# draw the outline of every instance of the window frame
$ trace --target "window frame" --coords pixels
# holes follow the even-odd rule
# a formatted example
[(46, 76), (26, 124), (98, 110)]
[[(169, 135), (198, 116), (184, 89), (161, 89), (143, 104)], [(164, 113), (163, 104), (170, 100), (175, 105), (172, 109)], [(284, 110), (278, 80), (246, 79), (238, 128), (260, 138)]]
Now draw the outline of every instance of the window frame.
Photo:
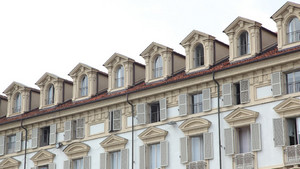
[[(155, 123), (160, 121), (160, 103), (158, 102), (154, 102), (149, 104), (150, 112), (149, 111), (150, 117), (150, 122), (148, 123)], [(156, 111), (154, 109), (155, 107)]]
[[(84, 169), (83, 158), (75, 158), (77, 159), (72, 159), (71, 166), (72, 169), (80, 169)], [(79, 160), (80, 164), (79, 168), (78, 167), (76, 162), (78, 162)], [(76, 163), (76, 167), (75, 165)]]
[(157, 55), (154, 60), (153, 63), (153, 77), (154, 79), (158, 78), (163, 77), (163, 59), (161, 55)]
[[(50, 126), (47, 126), (43, 127), (39, 129), (41, 134), (40, 134), (39, 138), (40, 137), (39, 143), (39, 147), (42, 147), (50, 145)], [(45, 139), (46, 136), (46, 141)]]
[(82, 77), (80, 81), (80, 85), (79, 89), (80, 97), (83, 97), (88, 96), (88, 89), (89, 85), (88, 87), (89, 81), (88, 83), (89, 79), (88, 81), (88, 76), (84, 74), (83, 76), (82, 74)]
[(124, 87), (125, 81), (125, 74), (124, 67), (125, 66), (121, 65), (116, 69), (115, 78), (115, 88), (119, 88)]
[(55, 92), (55, 88), (53, 84), (50, 84), (48, 88), (47, 89), (46, 104), (46, 105), (50, 105), (54, 104)]
[(15, 95), (13, 105), (13, 113), (20, 113), (22, 110), (22, 96), (20, 92), (17, 92)]
[(195, 46), (193, 54), (193, 68), (197, 68), (203, 66), (204, 66), (204, 48), (202, 43), (199, 43), (196, 45)]
[[(288, 73), (285, 73), (285, 78), (286, 76), (285, 80), (286, 88), (286, 93), (288, 94), (300, 92), (300, 70), (296, 70)], [(292, 84), (293, 91), (290, 91), (289, 86), (289, 84)], [(287, 76), (292, 75), (292, 82), (289, 82), (289, 77)], [(299, 74), (298, 80), (297, 82), (296, 75), (297, 74)], [(298, 90), (297, 89), (297, 85), (299, 85)]]
[(298, 17), (296, 16), (294, 16), (290, 18), (288, 23), (287, 24), (286, 34), (287, 38), (287, 44), (296, 43), (294, 42), (299, 42), (300, 40), (300, 21)]
[[(203, 112), (203, 96), (202, 92), (198, 92), (200, 93), (192, 94), (191, 96), (192, 100), (191, 98), (192, 104), (191, 103), (192, 108), (192, 114), (194, 114), (198, 113)], [(200, 101), (195, 102), (195, 97)]]
[(113, 151), (115, 152), (110, 152), (108, 153), (109, 157), (108, 159), (109, 167), (111, 169), (121, 169), (121, 151)]
[(238, 37), (238, 56), (242, 56), (250, 54), (250, 36), (248, 31), (245, 30), (241, 32)]
[[(16, 138), (16, 134), (14, 134), (6, 136), (6, 141), (7, 139), (6, 143), (6, 147), (5, 154), (10, 154), (15, 153)], [(10, 139), (13, 138), (14, 138), (14, 141)]]

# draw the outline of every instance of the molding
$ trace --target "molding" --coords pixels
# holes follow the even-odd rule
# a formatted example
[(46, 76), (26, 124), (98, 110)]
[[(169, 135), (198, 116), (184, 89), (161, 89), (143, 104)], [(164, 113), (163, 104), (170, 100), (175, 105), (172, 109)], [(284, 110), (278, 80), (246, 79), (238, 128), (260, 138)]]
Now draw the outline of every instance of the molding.
[(234, 127), (238, 127), (255, 123), (257, 116), (258, 118), (259, 113), (254, 111), (242, 108), (238, 108), (232, 112), (223, 119), (231, 126)]
[(70, 159), (80, 158), (86, 156), (87, 156), (88, 153), (90, 149), (91, 148), (87, 145), (86, 144), (77, 142), (78, 143), (73, 143), (67, 146), (63, 151), (68, 157)]
[(159, 142), (165, 140), (165, 138), (168, 133), (168, 131), (165, 131), (165, 130), (154, 127), (150, 127), (148, 128), (140, 134), (138, 136), (144, 143), (145, 144), (151, 144)]
[(7, 158), (3, 160), (0, 164), (0, 168), (3, 169), (18, 169), (21, 163), (21, 162), (15, 159), (10, 157), (11, 158)]
[(300, 114), (299, 110), (300, 108), (300, 99), (290, 97), (290, 98), (287, 99), (283, 101), (273, 108), (281, 117), (292, 117), (299, 116)]
[(100, 145), (104, 148), (106, 152), (110, 152), (122, 149), (124, 149), (126, 144), (127, 144), (128, 140), (122, 137), (116, 135), (112, 135), (110, 136), (101, 142)]
[(210, 129), (211, 124), (212, 123), (208, 120), (201, 118), (191, 118), (189, 119), (184, 121), (179, 127), (183, 133), (187, 136), (198, 135), (202, 133), (208, 132), (209, 127)]
[(56, 155), (46, 150), (40, 150), (40, 151), (36, 153), (32, 158), (31, 156), (31, 159), (34, 163), (35, 166), (40, 166), (45, 165), (51, 163), (53, 163), (53, 160)]

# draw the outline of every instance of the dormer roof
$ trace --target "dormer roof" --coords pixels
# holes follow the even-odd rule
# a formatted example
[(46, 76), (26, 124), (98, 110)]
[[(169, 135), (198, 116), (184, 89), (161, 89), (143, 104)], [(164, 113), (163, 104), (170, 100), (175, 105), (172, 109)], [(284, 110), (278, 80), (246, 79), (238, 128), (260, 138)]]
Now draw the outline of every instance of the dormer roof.
[(199, 39), (199, 36), (202, 36), (208, 38), (206, 39), (210, 39), (214, 40), (215, 38), (215, 37), (199, 31), (198, 30), (194, 30), (188, 34), (180, 43), (182, 45), (186, 44), (186, 43), (191, 41), (195, 39), (195, 40)]
[(38, 85), (44, 84), (47, 80), (52, 79), (50, 78), (57, 80), (64, 80), (66, 79), (61, 78), (56, 75), (46, 72), (35, 84)]
[(118, 53), (115, 53), (102, 65), (106, 67), (110, 65), (114, 60), (119, 58), (127, 61), (134, 62), (136, 62), (134, 60), (128, 57)]
[(15, 88), (19, 88), (24, 89), (32, 90), (39, 93), (39, 90), (32, 88), (20, 83), (13, 81), (15, 82), (13, 82), (7, 87), (3, 93), (7, 94), (6, 95), (13, 91), (14, 91)]
[(226, 34), (234, 31), (234, 28), (242, 26), (244, 23), (253, 24), (251, 25), (260, 27), (261, 25), (261, 23), (245, 18), (238, 16), (240, 17), (238, 17), (222, 32), (226, 33)]
[(143, 57), (147, 55), (153, 51), (156, 51), (160, 48), (167, 50), (169, 50), (173, 51), (173, 49), (168, 47), (155, 42), (153, 42), (139, 55)]
[(270, 17), (273, 19), (274, 19), (283, 14), (286, 10), (288, 8), (291, 6), (293, 7), (300, 8), (300, 4), (299, 4), (292, 2), (289, 1), (287, 2), (278, 10)]
[(78, 63), (80, 64), (76, 64), (78, 65), (74, 68), (73, 69), (68, 75), (71, 76), (75, 76), (77, 73), (82, 71), (82, 69), (87, 69), (94, 72), (100, 72), (102, 74), (107, 76), (107, 74), (98, 70), (98, 69), (92, 67), (88, 65), (83, 63)]

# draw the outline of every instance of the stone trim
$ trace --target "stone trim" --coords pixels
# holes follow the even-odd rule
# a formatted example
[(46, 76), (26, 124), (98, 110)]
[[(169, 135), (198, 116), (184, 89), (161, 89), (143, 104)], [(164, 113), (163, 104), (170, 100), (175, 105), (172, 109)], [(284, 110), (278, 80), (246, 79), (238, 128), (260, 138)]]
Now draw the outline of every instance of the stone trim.
[(110, 152), (122, 149), (124, 149), (126, 144), (127, 144), (128, 140), (122, 137), (116, 135), (112, 135), (110, 136), (101, 142), (100, 145), (104, 148), (106, 152)]
[(46, 150), (41, 150), (35, 154), (31, 159), (34, 163), (35, 166), (40, 166), (45, 165), (51, 163), (53, 163), (53, 160), (55, 156), (56, 155)]
[(292, 117), (299, 116), (300, 114), (299, 110), (300, 108), (300, 99), (296, 98), (289, 98), (283, 101), (273, 108), (281, 117)]
[(168, 133), (168, 131), (165, 131), (165, 130), (154, 127), (150, 127), (148, 128), (140, 134), (138, 136), (144, 143), (145, 144), (151, 144), (160, 142), (165, 140), (165, 138)]
[(255, 123), (257, 116), (258, 118), (259, 113), (251, 110), (240, 108), (238, 108), (232, 112), (223, 119), (231, 126), (234, 127), (238, 127), (253, 124), (251, 123)]
[(0, 164), (0, 168), (3, 169), (19, 169), (19, 167), (21, 163), (21, 162), (11, 157), (9, 158), (7, 158), (3, 160)]
[(77, 142), (78, 143), (73, 143), (67, 146), (63, 151), (68, 157), (70, 159), (74, 159), (83, 157), (88, 155), (88, 153), (90, 149), (91, 148), (87, 145), (86, 144)]
[(208, 132), (209, 127), (210, 129), (211, 123), (211, 122), (205, 119), (201, 118), (190, 118), (192, 119), (185, 120), (179, 127), (183, 133), (187, 136), (197, 135)]

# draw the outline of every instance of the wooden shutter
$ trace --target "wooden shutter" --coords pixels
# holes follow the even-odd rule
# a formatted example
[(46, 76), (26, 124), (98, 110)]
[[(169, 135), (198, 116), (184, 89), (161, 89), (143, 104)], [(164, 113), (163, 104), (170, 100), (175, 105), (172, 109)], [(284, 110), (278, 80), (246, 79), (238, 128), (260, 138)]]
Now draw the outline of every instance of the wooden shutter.
[(190, 160), (188, 160), (189, 155), (188, 142), (188, 140), (189, 142), (188, 137), (184, 137), (180, 138), (180, 151), (181, 159), (181, 163), (185, 164), (186, 163)]
[(32, 131), (32, 135), (31, 148), (37, 148), (38, 147), (38, 143), (39, 137), (38, 139), (39, 133), (39, 132), (38, 128), (33, 128)]
[(71, 160), (67, 160), (65, 161), (64, 162), (64, 169), (71, 169)]
[(254, 123), (250, 125), (251, 133), (251, 147), (252, 151), (260, 151), (261, 149), (261, 127), (260, 123)]
[(51, 126), (50, 124), (50, 128), (49, 143), (51, 145), (56, 144), (56, 124), (52, 124)]
[(203, 89), (202, 92), (202, 98), (203, 104), (202, 102), (203, 107), (203, 111), (210, 111), (211, 109), (211, 99), (210, 88), (206, 88), (208, 89)]
[(147, 109), (146, 107), (146, 103), (139, 103), (141, 104), (137, 104), (136, 109), (137, 107), (137, 120), (138, 124), (146, 124), (146, 113)]
[(84, 138), (84, 124), (85, 126), (84, 118), (79, 118), (81, 119), (77, 119), (76, 122), (76, 138)]
[(48, 169), (55, 169), (56, 168), (55, 163), (52, 163), (48, 164)]
[(139, 147), (139, 156), (140, 160), (139, 163), (140, 161), (139, 165), (139, 169), (146, 169), (146, 147), (147, 146), (143, 145)]
[(234, 129), (232, 128), (226, 128), (228, 129), (224, 129), (225, 143), (225, 154), (228, 155), (233, 155), (234, 153)]
[(282, 84), (281, 76), (282, 78), (281, 72), (274, 72), (276, 73), (272, 73), (271, 76), (271, 81), (272, 89), (273, 97), (282, 95), (282, 86), (281, 82)]
[(68, 121), (64, 122), (64, 141), (70, 141), (72, 140), (73, 132), (73, 125), (72, 121)]
[(15, 150), (16, 152), (20, 152), (22, 149), (22, 132), (19, 132), (17, 133), (16, 134)]
[(243, 103), (248, 103), (250, 101), (249, 96), (249, 81), (247, 80), (241, 80), (240, 83), (240, 102)]
[(100, 169), (106, 169), (107, 161), (107, 153), (100, 153)]
[(178, 96), (178, 101), (179, 111), (179, 115), (182, 116), (187, 115), (188, 113), (188, 96), (189, 98), (188, 94), (182, 94)]
[(114, 110), (113, 113), (113, 124), (112, 126), (114, 131), (119, 130), (121, 130), (121, 124), (122, 126), (121, 121), (122, 121), (121, 114), (121, 110)]
[(128, 164), (129, 161), (129, 157), (128, 159), (129, 154), (129, 150), (127, 149), (122, 149), (121, 152), (121, 169), (128, 169), (129, 165), (129, 162)]
[(168, 141), (161, 141), (160, 144), (160, 154), (161, 160), (160, 158), (161, 162), (161, 166), (164, 167), (168, 166), (169, 158), (169, 146)]
[(4, 155), (5, 153), (5, 136), (4, 135), (0, 135), (0, 155)]
[(204, 159), (213, 159), (214, 155), (213, 142), (213, 133), (209, 132), (211, 133), (203, 133), (204, 147)]
[(87, 156), (83, 157), (83, 165), (84, 169), (90, 169), (91, 167), (91, 157), (90, 156)]
[(223, 84), (222, 87), (223, 105), (224, 106), (231, 106), (232, 104), (232, 83), (226, 83), (228, 84)]
[(160, 112), (160, 120), (162, 121), (167, 119), (167, 99), (165, 98), (163, 98), (159, 100)]
[(286, 137), (287, 133), (285, 129), (286, 129), (286, 120), (283, 118), (276, 118), (278, 119), (273, 119), (273, 133), (274, 139), (273, 137), (275, 147), (280, 147), (285, 146), (287, 141)]

